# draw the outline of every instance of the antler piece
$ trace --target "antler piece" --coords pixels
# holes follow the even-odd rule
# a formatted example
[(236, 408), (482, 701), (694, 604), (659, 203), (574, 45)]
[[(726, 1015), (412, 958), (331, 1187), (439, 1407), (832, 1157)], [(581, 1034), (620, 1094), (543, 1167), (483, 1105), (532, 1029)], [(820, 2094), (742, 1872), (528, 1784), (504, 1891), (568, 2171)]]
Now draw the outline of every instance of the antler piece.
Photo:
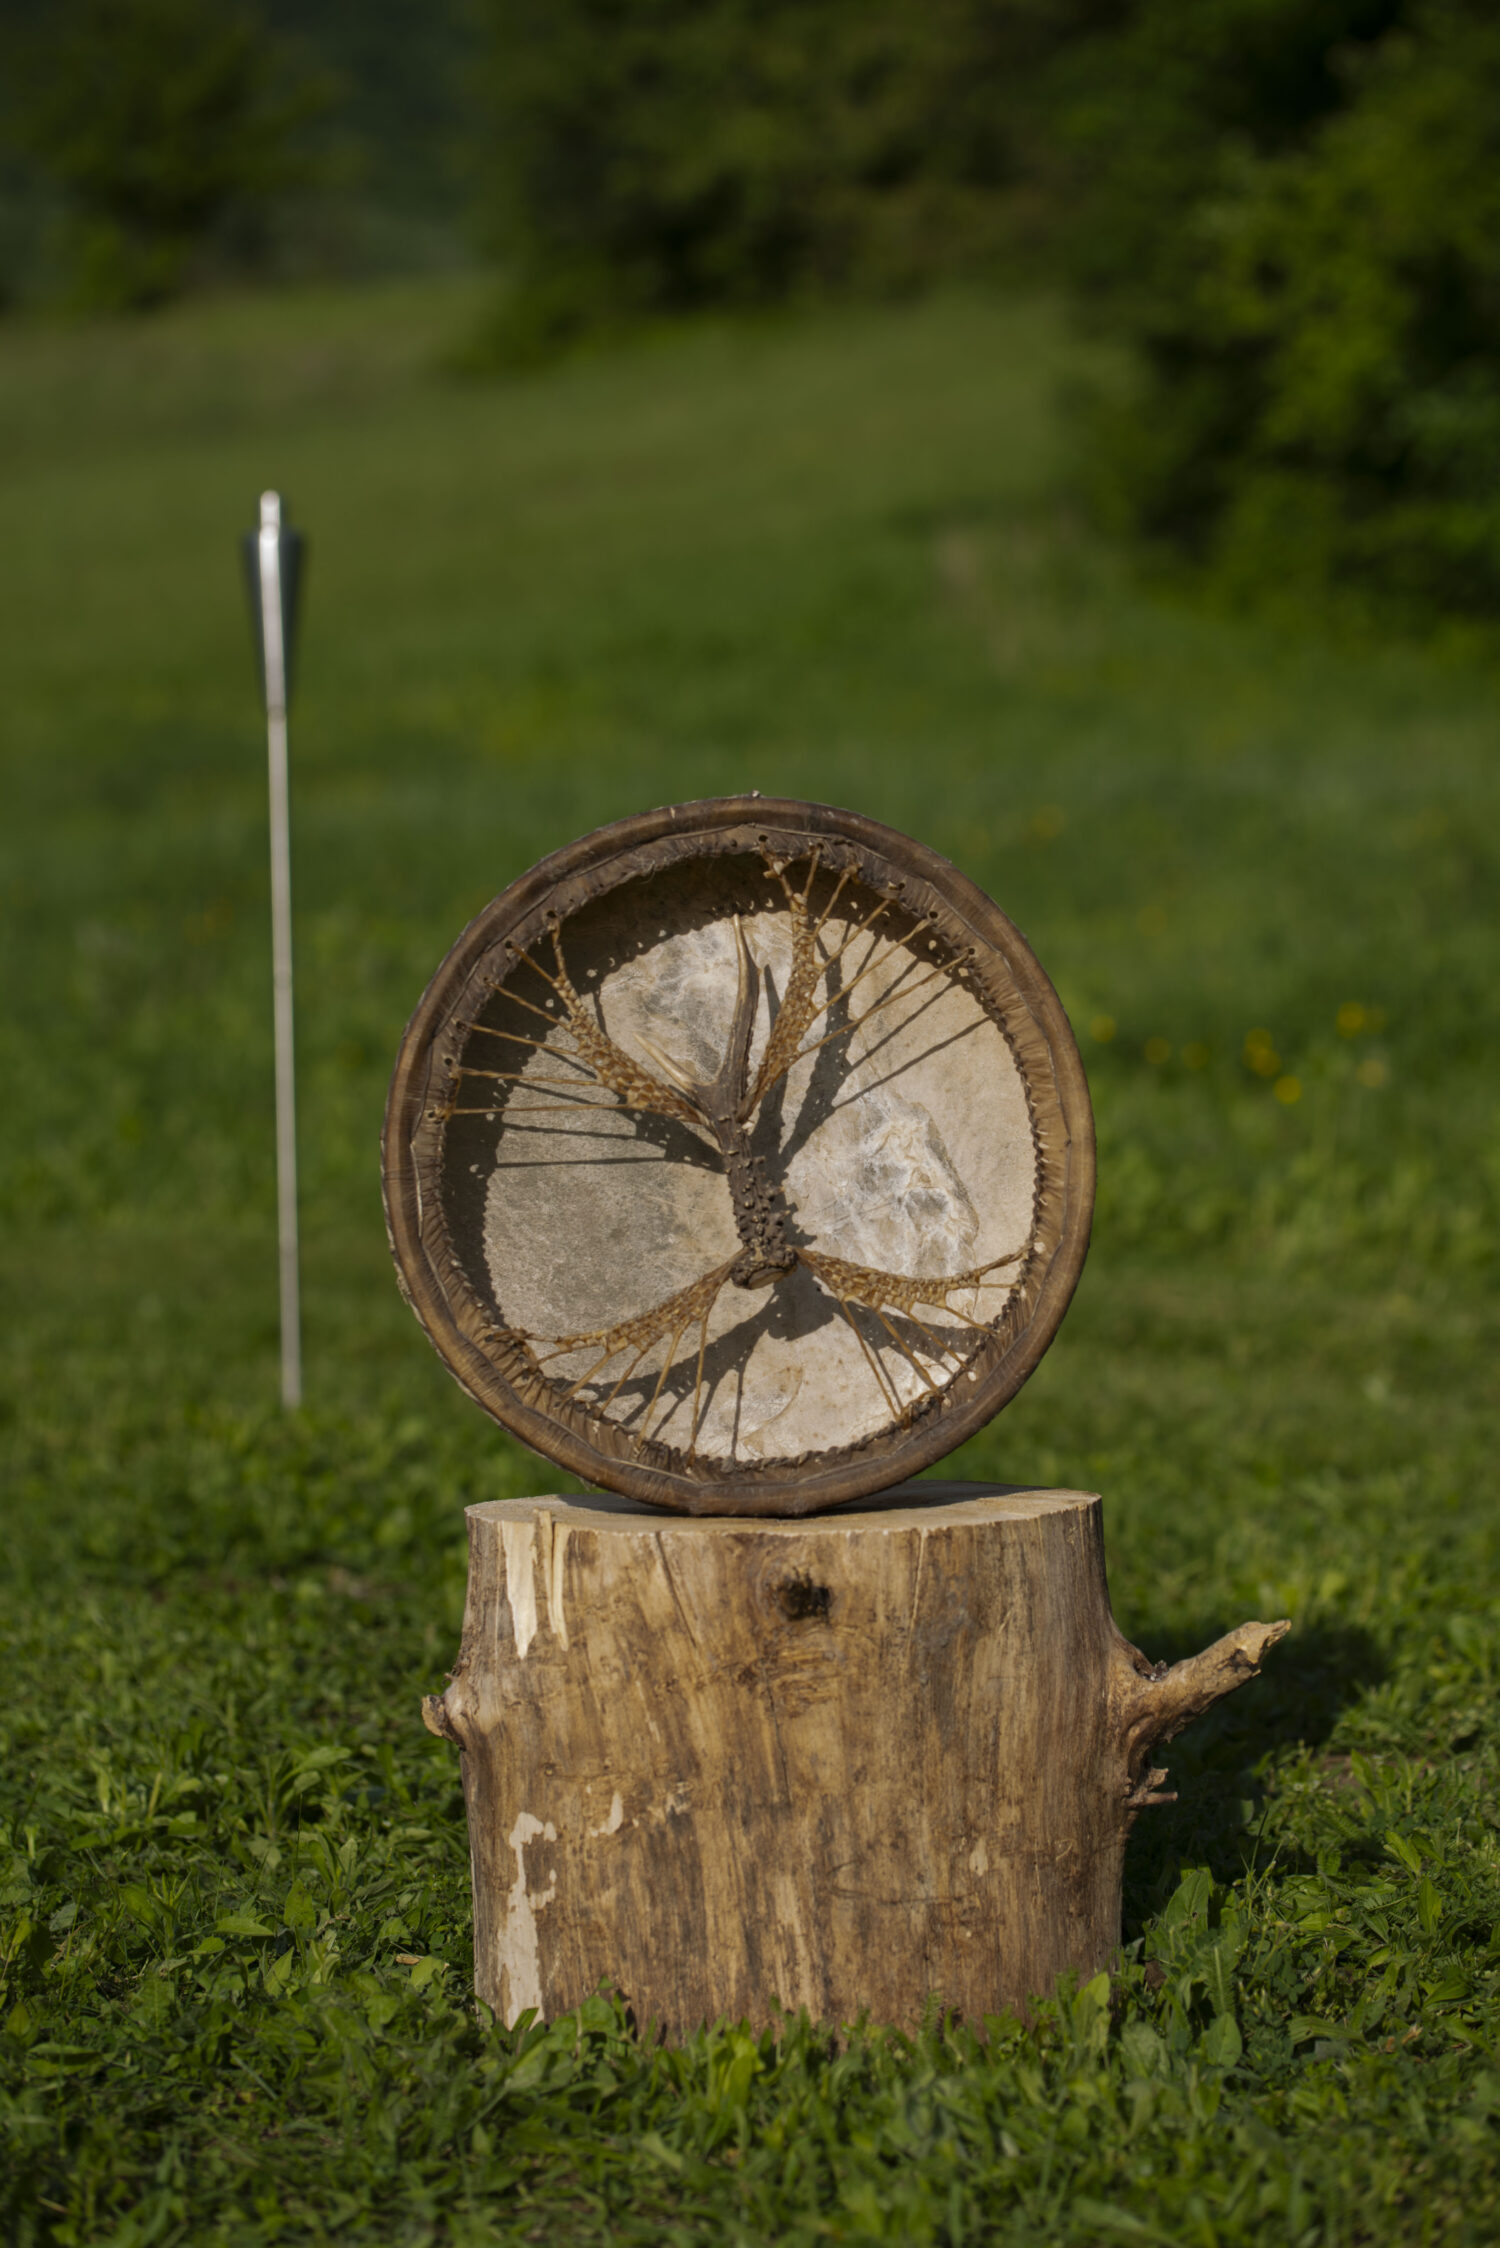
[(718, 1071), (712, 1079), (701, 1082), (643, 1037), (639, 1041), (661, 1072), (690, 1102), (696, 1114), (714, 1129), (718, 1144), (726, 1150), (737, 1141), (759, 985), (758, 973), (747, 944), (741, 917), (732, 916), (737, 958), (737, 992), (728, 1036)]

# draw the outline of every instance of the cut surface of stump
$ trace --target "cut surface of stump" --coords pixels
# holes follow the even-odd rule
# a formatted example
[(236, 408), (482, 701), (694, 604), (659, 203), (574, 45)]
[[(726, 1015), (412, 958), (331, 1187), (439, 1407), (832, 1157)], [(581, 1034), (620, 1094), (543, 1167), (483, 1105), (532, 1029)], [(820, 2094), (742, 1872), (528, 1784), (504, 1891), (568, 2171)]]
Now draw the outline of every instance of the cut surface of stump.
[(932, 1994), (973, 2020), (1048, 1992), (1063, 1971), (1093, 1975), (1118, 1949), (1124, 1845), (1132, 1820), (1160, 1786), (1151, 1750), (1255, 1672), (1286, 1624), (1245, 1624), (1190, 1661), (1156, 1669), (1119, 1634), (1109, 1609), (1097, 1495), (926, 1481), (812, 1519), (669, 1516), (625, 1497), (539, 1498), (470, 1508), (470, 1575), (462, 1646), (447, 1693), (424, 1704), (427, 1725), (461, 1746), (474, 1882), (476, 1991), (503, 2020), (567, 2012), (607, 1982), (674, 2037), (723, 2014), (765, 2023), (777, 2004), (835, 2022), (858, 2015), (913, 2028)]

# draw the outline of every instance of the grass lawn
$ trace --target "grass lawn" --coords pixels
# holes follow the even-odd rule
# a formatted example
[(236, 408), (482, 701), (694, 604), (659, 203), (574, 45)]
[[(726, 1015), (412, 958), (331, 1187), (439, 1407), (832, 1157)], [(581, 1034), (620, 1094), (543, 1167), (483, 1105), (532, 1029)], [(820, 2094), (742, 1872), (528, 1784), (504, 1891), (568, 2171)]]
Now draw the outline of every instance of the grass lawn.
[[(1500, 1541), (1493, 1498), (1500, 1063), (1492, 1047), (1500, 820), (1494, 676), (1398, 647), (1332, 647), (1175, 606), (1131, 581), (1066, 504), (1055, 398), (1079, 359), (1046, 307), (966, 301), (684, 334), (493, 387), (440, 372), (471, 284), (203, 306), (128, 330), (0, 330), (0, 631), (4, 636), (3, 1552), (0, 1556), (0, 2223), (17, 2243), (548, 2242), (1482, 2243), (1500, 2239)], [(1099, 1113), (1101, 1197), (1091, 1262), (1058, 1343), (1023, 1396), (947, 1470), (1102, 1489), (1118, 1620), (1154, 1656), (1183, 1654), (1249, 1614), (1295, 1620), (1264, 1677), (1172, 1748), (1178, 1807), (1145, 1815), (1130, 1846), (1122, 1970), (1015, 2023), (755, 2037), (729, 2024), (663, 2050), (604, 1998), (554, 2028), (485, 2028), (470, 2003), (468, 1864), (455, 1756), (417, 1718), (457, 1647), (465, 1502), (560, 1486), (451, 1387), (396, 1295), (379, 1218), (376, 1134), (395, 1043), (429, 973), (471, 913), (545, 850), (630, 809), (751, 786), (852, 804), (947, 851), (1027, 929), (1079, 1028)], [(294, 746), (308, 1406), (277, 1412), (264, 761), (234, 540), (275, 482), (313, 540)]]

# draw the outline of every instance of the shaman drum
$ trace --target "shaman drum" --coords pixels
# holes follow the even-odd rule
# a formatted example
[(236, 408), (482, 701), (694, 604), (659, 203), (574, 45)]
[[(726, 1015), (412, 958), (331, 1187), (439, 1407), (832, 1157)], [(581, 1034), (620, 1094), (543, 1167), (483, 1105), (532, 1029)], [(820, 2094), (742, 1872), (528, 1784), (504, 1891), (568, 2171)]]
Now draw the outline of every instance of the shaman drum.
[(885, 1489), (943, 1458), (1005, 1405), (1039, 1361), (1064, 1312), (1086, 1253), (1095, 1175), (1092, 1122), (1083, 1068), (1059, 999), (1018, 930), (982, 892), (936, 853), (859, 815), (803, 802), (746, 797), (669, 808), (615, 823), (541, 862), (475, 918), (437, 973), (406, 1030), (391, 1089), (384, 1136), (385, 1204), (402, 1286), (437, 1348), (468, 1393), (527, 1444), (589, 1482), (689, 1514), (798, 1515)]

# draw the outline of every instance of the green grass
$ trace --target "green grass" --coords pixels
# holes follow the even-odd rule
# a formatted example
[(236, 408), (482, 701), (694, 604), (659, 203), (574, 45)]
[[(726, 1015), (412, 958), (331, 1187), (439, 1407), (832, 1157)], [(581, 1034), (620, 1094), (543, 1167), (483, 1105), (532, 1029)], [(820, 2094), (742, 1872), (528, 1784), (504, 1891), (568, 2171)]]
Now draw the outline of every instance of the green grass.
[[(30, 2245), (355, 2241), (1492, 2242), (1500, 2177), (1500, 1610), (1493, 1452), (1500, 1067), (1490, 1045), (1500, 844), (1494, 679), (1399, 648), (1334, 648), (1156, 601), (1069, 513), (1054, 400), (1080, 359), (1045, 307), (967, 302), (686, 334), (493, 388), (437, 371), (473, 297), (448, 284), (189, 310), (136, 331), (0, 331), (0, 629), (4, 630), (3, 1591), (0, 1595), (0, 2192), (7, 2236)], [(1081, 1031), (1100, 1120), (1102, 1194), (1091, 1265), (1045, 1367), (956, 1470), (1102, 1488), (1118, 1619), (1154, 1655), (1180, 1654), (1249, 1614), (1295, 1619), (1264, 1678), (1173, 1746), (1177, 1808), (1147, 1815), (1131, 1844), (1122, 1971), (989, 2034), (718, 2030), (661, 2050), (604, 2000), (552, 2029), (486, 2029), (469, 2001), (467, 1856), (454, 1756), (417, 1719), (457, 1645), (464, 1503), (557, 1484), (449, 1386), (395, 1294), (379, 1219), (375, 1144), (385, 1080), (405, 1016), (464, 920), (544, 850), (629, 809), (750, 786), (852, 803), (947, 850), (1026, 927)], [(309, 1404), (277, 1413), (262, 752), (233, 539), (274, 481), (314, 540), (294, 755)]]

